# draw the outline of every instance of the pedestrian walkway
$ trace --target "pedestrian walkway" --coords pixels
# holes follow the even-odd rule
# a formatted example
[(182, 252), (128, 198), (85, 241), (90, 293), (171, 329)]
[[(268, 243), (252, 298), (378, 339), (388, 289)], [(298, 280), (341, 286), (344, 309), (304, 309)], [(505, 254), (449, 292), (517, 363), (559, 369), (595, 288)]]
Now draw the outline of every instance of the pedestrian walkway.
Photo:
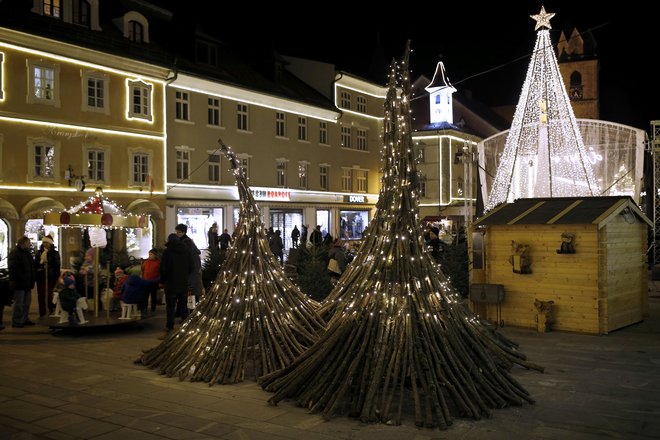
[(650, 299), (650, 316), (645, 322), (602, 336), (555, 332), (542, 334), (529, 330), (504, 327), (501, 332), (518, 343), (530, 360), (546, 367), (546, 374), (515, 367), (512, 372), (538, 402), (534, 405), (494, 410), (492, 418), (478, 421), (457, 419), (448, 431), (416, 428), (409, 416), (402, 426), (368, 425), (347, 417), (339, 417), (327, 422), (288, 401), (274, 408), (266, 403), (270, 394), (262, 391), (252, 379), (236, 385), (214, 385), (185, 382), (166, 377), (133, 362), (143, 350), (156, 345), (164, 327), (164, 314), (161, 310), (155, 317), (121, 331), (80, 334), (52, 333), (44, 326), (16, 329), (8, 328), (0, 333), (0, 440), (41, 439), (145, 440), (172, 439), (278, 440), (287, 439), (323, 440), (474, 439), (553, 439), (587, 440), (605, 438), (650, 440), (660, 438), (660, 297)]

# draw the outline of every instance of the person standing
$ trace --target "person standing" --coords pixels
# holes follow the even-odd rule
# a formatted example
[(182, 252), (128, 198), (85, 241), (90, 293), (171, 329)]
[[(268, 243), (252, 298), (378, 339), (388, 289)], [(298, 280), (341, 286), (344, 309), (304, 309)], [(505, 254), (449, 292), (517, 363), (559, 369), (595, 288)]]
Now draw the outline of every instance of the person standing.
[(322, 244), (323, 238), (320, 225), (317, 225), (315, 229), (311, 232), (310, 239), (311, 243), (315, 246), (319, 246)]
[(29, 318), (29, 312), (31, 303), (32, 291), (35, 285), (36, 279), (34, 260), (30, 251), (31, 243), (29, 237), (23, 236), (18, 241), (16, 246), (11, 252), (8, 257), (8, 265), (10, 281), (10, 287), (14, 293), (14, 303), (12, 317), (12, 326), (18, 328), (35, 324)]
[(142, 314), (146, 315), (148, 308), (149, 297), (151, 300), (151, 313), (155, 312), (157, 303), (158, 289), (160, 278), (160, 260), (158, 257), (158, 250), (154, 248), (149, 251), (147, 259), (142, 262), (141, 269), (141, 273), (142, 277), (145, 281), (149, 282), (146, 286), (146, 293), (143, 304), (141, 306)]
[(278, 228), (274, 233), (273, 237), (270, 239), (269, 244), (270, 248), (273, 253), (279, 260), (281, 265), (284, 265), (283, 258), (283, 242), (281, 236), (281, 232)]
[(55, 308), (55, 304), (53, 304), (53, 290), (57, 281), (60, 276), (61, 264), (61, 259), (59, 253), (55, 248), (54, 241), (50, 234), (42, 238), (42, 243), (35, 257), (36, 281), (40, 319), (46, 316), (47, 310), (49, 315), (53, 315)]
[(162, 255), (160, 266), (160, 279), (164, 284), (165, 288), (166, 308), (166, 333), (170, 332), (174, 327), (175, 313), (178, 309), (182, 322), (188, 314), (187, 305), (188, 281), (194, 270), (193, 260), (186, 245), (180, 239), (177, 234), (169, 234), (165, 250)]
[(213, 250), (218, 248), (219, 241), (218, 230), (218, 226), (216, 222), (214, 222), (209, 229), (207, 234), (208, 240), (208, 247), (209, 251)]
[(232, 242), (232, 237), (228, 234), (228, 230), (224, 229), (223, 233), (221, 234), (219, 239), (220, 247), (221, 251), (227, 251)]
[(195, 297), (196, 304), (198, 302), (201, 296), (203, 287), (202, 281), (201, 264), (200, 256), (201, 252), (197, 247), (194, 242), (187, 234), (187, 226), (184, 224), (178, 224), (175, 228), (175, 233), (186, 247), (188, 249), (193, 266), (194, 269), (190, 275), (188, 281), (188, 287), (192, 292)]
[(305, 248), (307, 243), (308, 233), (308, 225), (306, 224), (301, 226), (300, 242), (302, 247)]
[(291, 233), (292, 244), (292, 248), (296, 248), (298, 247), (298, 243), (300, 236), (300, 232), (297, 227), (297, 225), (294, 225), (294, 227)]

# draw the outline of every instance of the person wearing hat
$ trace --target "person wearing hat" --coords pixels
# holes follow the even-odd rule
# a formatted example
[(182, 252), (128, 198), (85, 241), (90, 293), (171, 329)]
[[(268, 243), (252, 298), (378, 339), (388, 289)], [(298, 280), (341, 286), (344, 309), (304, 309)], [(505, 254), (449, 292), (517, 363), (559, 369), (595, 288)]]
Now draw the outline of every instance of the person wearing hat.
[(339, 274), (343, 273), (345, 270), (347, 265), (347, 261), (346, 252), (342, 242), (339, 238), (335, 239), (332, 245), (329, 250), (328, 254), (330, 259), (336, 260), (340, 271)]
[(39, 312), (40, 318), (45, 317), (47, 312), (50, 315), (54, 313), (55, 307), (53, 303), (53, 290), (60, 275), (61, 265), (61, 260), (59, 252), (55, 248), (54, 241), (52, 235), (47, 235), (42, 238), (42, 243), (37, 252), (35, 258), (35, 265)]
[(200, 251), (194, 242), (187, 234), (187, 230), (188, 228), (186, 224), (178, 224), (175, 228), (175, 234), (186, 247), (188, 250), (191, 257), (194, 269), (189, 278), (188, 283), (189, 288), (195, 296), (195, 301), (198, 302), (201, 296), (203, 287), (201, 268)]

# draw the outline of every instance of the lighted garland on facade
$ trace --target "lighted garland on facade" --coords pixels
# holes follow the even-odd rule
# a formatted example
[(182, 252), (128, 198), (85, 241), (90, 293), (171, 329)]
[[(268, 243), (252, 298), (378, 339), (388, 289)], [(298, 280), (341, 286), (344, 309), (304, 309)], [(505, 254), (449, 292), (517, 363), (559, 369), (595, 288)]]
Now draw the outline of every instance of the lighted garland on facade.
[(137, 215), (127, 214), (123, 208), (115, 202), (103, 195), (102, 188), (97, 187), (93, 195), (76, 205), (63, 212), (51, 212), (49, 211), (44, 213), (44, 224), (56, 226), (63, 228), (79, 228), (83, 229), (93, 227), (108, 229), (141, 228), (147, 228), (149, 225), (149, 215)]
[(542, 7), (541, 12), (532, 16), (537, 22), (535, 30), (539, 29), (534, 49), (520, 97), (493, 184), (485, 209), (487, 211), (504, 202), (511, 202), (518, 198), (596, 196), (600, 195), (599, 185), (594, 173), (564, 85), (549, 34), (551, 14)]
[[(400, 67), (393, 63), (385, 105), (384, 148), (384, 169), (377, 211), (366, 232), (365, 239), (356, 257), (322, 307), (323, 316), (331, 316), (326, 334), (290, 366), (258, 379), (264, 389), (276, 393), (269, 401), (274, 404), (289, 397), (314, 413), (321, 412), (328, 419), (341, 413), (355, 416), (366, 422), (401, 423), (403, 413), (414, 407), (416, 425), (421, 426), (447, 428), (457, 416), (477, 418), (490, 415), (490, 409), (532, 402), (528, 394), (510, 375), (508, 370), (514, 363), (537, 368), (526, 362), (513, 343), (506, 340), (472, 314), (425, 250), (418, 214), (418, 191), (410, 124), (410, 86), (407, 49)], [(401, 86), (401, 94), (397, 97), (397, 85)]]
[(307, 297), (286, 277), (277, 259), (271, 252), (260, 213), (234, 154), (222, 145), (224, 151), (231, 164), (238, 188), (240, 203), (239, 221), (233, 246), (228, 253), (215, 282), (179, 330), (174, 331), (158, 346), (144, 353), (140, 362), (164, 374), (194, 381), (226, 384), (243, 381), (247, 369), (256, 378), (289, 365), (319, 338), (325, 327), (325, 323), (316, 312), (318, 304)]

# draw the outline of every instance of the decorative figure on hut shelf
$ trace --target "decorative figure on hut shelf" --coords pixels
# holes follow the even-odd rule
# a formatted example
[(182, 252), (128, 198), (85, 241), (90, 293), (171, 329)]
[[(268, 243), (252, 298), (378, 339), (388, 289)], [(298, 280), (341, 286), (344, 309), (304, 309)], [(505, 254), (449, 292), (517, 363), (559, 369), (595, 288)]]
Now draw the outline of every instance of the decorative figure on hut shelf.
[(575, 250), (573, 242), (575, 238), (575, 233), (563, 232), (561, 236), (562, 241), (560, 249), (557, 250), (557, 253), (562, 254), (574, 254)]
[(524, 245), (512, 240), (512, 254), (509, 259), (509, 263), (513, 266), (513, 272), (520, 274), (527, 274), (531, 273), (531, 262), (527, 252), (528, 252), (528, 245)]

